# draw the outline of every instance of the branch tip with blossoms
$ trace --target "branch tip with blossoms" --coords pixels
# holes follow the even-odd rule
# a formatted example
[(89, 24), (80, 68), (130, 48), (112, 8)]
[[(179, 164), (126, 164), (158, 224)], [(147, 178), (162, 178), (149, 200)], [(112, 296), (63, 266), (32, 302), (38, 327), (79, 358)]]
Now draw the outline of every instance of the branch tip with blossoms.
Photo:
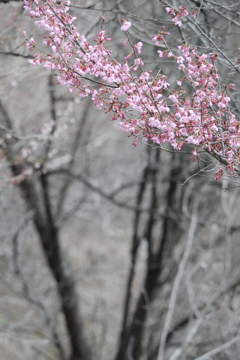
[[(188, 11), (187, 11), (185, 6), (180, 6), (178, 10), (175, 9), (171, 7), (166, 7), (166, 11), (168, 14), (173, 16), (172, 21), (173, 21), (175, 25), (182, 26), (182, 21), (180, 20), (189, 15)], [(193, 16), (195, 16), (195, 13), (193, 13)]]
[[(239, 175), (240, 143), (240, 123), (235, 117), (228, 106), (230, 99), (226, 93), (226, 89), (222, 90), (219, 86), (218, 79), (214, 64), (217, 58), (216, 54), (198, 54), (197, 49), (185, 44), (181, 45), (174, 53), (168, 45), (166, 37), (170, 35), (163, 26), (158, 34), (152, 36), (152, 41), (157, 48), (163, 44), (168, 48), (164, 51), (158, 50), (159, 58), (171, 57), (182, 74), (177, 81), (178, 88), (171, 90), (166, 76), (158, 72), (157, 76), (153, 77), (150, 70), (144, 70), (144, 60), (138, 56), (142, 51), (143, 46), (142, 42), (132, 43), (128, 33), (131, 23), (125, 20), (121, 21), (121, 30), (126, 32), (127, 38), (124, 45), (128, 43), (132, 50), (122, 63), (116, 60), (113, 54), (106, 45), (111, 40), (102, 29), (97, 33), (94, 44), (90, 44), (84, 35), (80, 35), (73, 24), (75, 18), (68, 13), (70, 2), (62, 0), (24, 0), (25, 8), (29, 10), (29, 17), (39, 19), (34, 23), (39, 27), (43, 28), (49, 33), (44, 38), (44, 44), (52, 50), (48, 53), (41, 51), (31, 61), (31, 65), (41, 65), (57, 72), (57, 83), (67, 86), (71, 92), (75, 89), (81, 97), (91, 96), (94, 105), (99, 109), (104, 109), (106, 113), (113, 113), (112, 120), (118, 120), (120, 129), (136, 137), (132, 145), (136, 146), (139, 139), (157, 144), (170, 143), (175, 150), (180, 150), (185, 143), (193, 146), (193, 159), (198, 156), (197, 149), (202, 149), (219, 161), (231, 175)], [(176, 25), (181, 26), (181, 19), (187, 16), (189, 12), (182, 5), (178, 10), (166, 7), (167, 13), (173, 16), (173, 21)], [(37, 47), (35, 41), (27, 38), (27, 46), (30, 51)], [(186, 93), (183, 86), (186, 81), (192, 88), (191, 94)], [(216, 180), (220, 179), (224, 173), (218, 169), (216, 173)], [(226, 88), (233, 89), (233, 85), (229, 84)]]
[(121, 22), (122, 23), (121, 30), (124, 31), (128, 31), (128, 30), (131, 26), (131, 22), (125, 21), (127, 20), (122, 19)]

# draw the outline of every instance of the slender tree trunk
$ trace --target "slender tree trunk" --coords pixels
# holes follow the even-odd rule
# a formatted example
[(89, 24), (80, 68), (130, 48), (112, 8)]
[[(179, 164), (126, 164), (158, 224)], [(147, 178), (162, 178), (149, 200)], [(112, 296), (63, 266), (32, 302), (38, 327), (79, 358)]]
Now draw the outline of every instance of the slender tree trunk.
[[(163, 223), (162, 230), (162, 234), (159, 240), (158, 250), (154, 253), (151, 249), (151, 244), (149, 244), (149, 250), (148, 261), (144, 285), (145, 292), (140, 294), (133, 318), (131, 326), (129, 330), (128, 339), (132, 339), (132, 355), (134, 360), (138, 360), (143, 353), (143, 349), (142, 345), (145, 326), (149, 307), (154, 299), (155, 292), (159, 287), (159, 278), (164, 267), (164, 260), (171, 259), (175, 245), (178, 243), (181, 232), (179, 227), (172, 219), (169, 215), (174, 208), (176, 200), (174, 196), (177, 188), (177, 181), (176, 174), (177, 176), (182, 169), (178, 166), (171, 169), (170, 175), (169, 188), (166, 197), (166, 212)], [(151, 240), (152, 235), (151, 230), (149, 235)]]
[[(181, 170), (179, 166), (172, 169), (170, 173), (169, 184), (169, 188), (166, 197), (166, 213), (163, 222), (162, 229), (162, 233), (159, 240), (155, 239), (153, 233), (156, 220), (155, 216), (157, 211), (158, 198), (156, 189), (157, 183), (157, 173), (160, 166), (158, 157), (156, 155), (156, 161), (151, 175), (152, 187), (149, 216), (146, 222), (144, 237), (148, 240), (148, 256), (147, 267), (143, 286), (144, 290), (139, 296), (131, 323), (127, 328), (125, 325), (125, 334), (122, 334), (117, 354), (114, 360), (128, 360), (130, 354), (134, 360), (138, 360), (143, 354), (143, 349), (142, 345), (146, 320), (149, 307), (154, 299), (155, 293), (159, 285), (159, 278), (162, 272), (164, 264), (164, 259), (170, 258), (175, 245), (178, 241), (181, 232), (178, 226), (169, 215), (173, 210), (175, 206), (175, 194), (177, 186), (177, 176)], [(155, 242), (158, 241), (158, 248), (154, 251), (153, 241)]]
[[(55, 224), (50, 198), (47, 175), (44, 174), (28, 176), (26, 172), (27, 168), (25, 163), (18, 160), (18, 140), (14, 137), (4, 139), (7, 146), (4, 151), (7, 159), (11, 165), (11, 169), (13, 176), (18, 178), (18, 183), (28, 208), (34, 212), (33, 222), (39, 235), (41, 246), (45, 255), (51, 272), (55, 280), (63, 314), (65, 321), (70, 345), (71, 353), (68, 360), (92, 360), (91, 349), (84, 333), (84, 327), (82, 318), (80, 312), (78, 299), (75, 282), (65, 255), (62, 251), (59, 236), (59, 231)], [(8, 129), (12, 129), (12, 122), (9, 115), (0, 100), (0, 117), (6, 125)], [(49, 81), (52, 107), (52, 117), (55, 118), (54, 98), (52, 88), (52, 75)], [(0, 134), (5, 138), (5, 132), (0, 129)]]
[[(46, 175), (41, 175), (39, 179), (35, 178), (35, 181), (31, 178), (23, 180), (19, 185), (29, 208), (33, 209), (35, 213), (34, 218), (34, 224), (39, 235), (42, 248), (47, 260), (51, 272), (56, 282), (58, 292), (61, 304), (62, 311), (65, 319), (67, 330), (71, 347), (71, 353), (69, 360), (91, 360), (91, 352), (85, 336), (83, 322), (80, 313), (75, 283), (65, 256), (61, 249), (58, 230), (54, 223), (48, 190), (48, 183)], [(19, 165), (12, 165), (13, 176), (17, 176), (23, 172), (23, 166)], [(42, 191), (43, 199), (42, 204), (40, 204), (39, 195), (36, 186), (36, 180), (41, 182), (39, 187)]]

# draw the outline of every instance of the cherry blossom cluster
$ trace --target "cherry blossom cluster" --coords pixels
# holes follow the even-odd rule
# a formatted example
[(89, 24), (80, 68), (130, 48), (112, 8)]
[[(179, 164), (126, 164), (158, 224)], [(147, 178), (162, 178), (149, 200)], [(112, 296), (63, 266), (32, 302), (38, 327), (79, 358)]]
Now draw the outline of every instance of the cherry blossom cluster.
[(186, 9), (185, 6), (180, 6), (178, 10), (174, 9), (175, 8), (166, 7), (166, 10), (169, 15), (173, 15), (173, 19), (171, 20), (176, 24), (174, 25), (182, 26), (181, 18), (187, 17), (189, 14)]
[[(168, 81), (167, 77), (160, 72), (156, 76), (152, 76), (151, 70), (145, 70), (144, 62), (140, 55), (142, 51), (142, 43), (133, 44), (128, 36), (128, 41), (131, 47), (131, 53), (125, 57), (122, 63), (116, 61), (112, 52), (108, 49), (107, 44), (111, 40), (103, 30), (99, 31), (93, 44), (90, 44), (84, 36), (79, 34), (73, 24), (74, 18), (69, 13), (70, 0), (24, 0), (25, 8), (29, 10), (29, 16), (38, 19), (34, 24), (45, 29), (49, 35), (45, 36), (44, 44), (51, 48), (51, 52), (40, 50), (37, 46), (33, 38), (27, 40), (29, 50), (39, 50), (29, 62), (33, 65), (42, 65), (47, 69), (55, 70), (57, 74), (57, 82), (68, 87), (70, 91), (76, 90), (81, 97), (90, 96), (95, 106), (113, 114), (112, 120), (118, 120), (120, 129), (135, 137), (134, 146), (139, 139), (152, 142), (157, 144), (170, 143), (174, 149), (180, 150), (185, 142), (193, 146), (193, 158), (198, 159), (198, 150), (202, 149), (210, 154), (229, 170), (231, 174), (238, 174), (239, 159), (240, 153), (240, 124), (232, 113), (228, 106), (230, 99), (226, 94), (226, 90), (220, 87), (214, 64), (218, 56), (213, 53), (199, 55), (195, 49), (186, 44), (178, 47), (175, 55), (168, 46), (166, 38), (170, 34), (163, 28), (151, 38), (157, 49), (160, 44), (166, 45), (166, 51), (157, 50), (160, 58), (172, 57), (182, 74), (181, 78), (177, 80), (176, 87), (172, 90)], [(177, 10), (166, 7), (168, 14), (172, 15), (174, 23), (178, 26), (182, 25), (181, 18), (188, 16), (187, 8), (181, 7)], [(121, 30), (127, 32), (131, 26), (130, 22), (122, 20)], [(192, 90), (191, 94), (185, 92), (184, 87), (185, 82), (191, 85)], [(218, 168), (215, 179), (219, 180), (223, 174), (223, 169)]]

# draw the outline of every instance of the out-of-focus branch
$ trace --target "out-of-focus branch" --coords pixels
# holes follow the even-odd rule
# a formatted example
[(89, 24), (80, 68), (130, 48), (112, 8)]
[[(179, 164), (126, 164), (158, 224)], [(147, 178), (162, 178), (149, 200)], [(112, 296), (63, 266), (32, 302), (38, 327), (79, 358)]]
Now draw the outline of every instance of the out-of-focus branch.
[(165, 345), (166, 343), (174, 311), (176, 305), (176, 301), (179, 289), (180, 283), (182, 279), (187, 262), (192, 248), (195, 233), (197, 225), (197, 214), (195, 210), (192, 216), (191, 222), (189, 230), (188, 237), (186, 245), (179, 267), (173, 286), (170, 298), (169, 306), (162, 334), (160, 343), (158, 356), (158, 360), (163, 360), (164, 356)]
[(86, 338), (78, 301), (78, 298), (73, 277), (70, 270), (69, 265), (62, 251), (60, 243), (58, 230), (55, 223), (52, 211), (52, 207), (50, 199), (48, 177), (43, 173), (40, 178), (43, 196), (44, 208), (46, 215), (46, 222), (44, 225), (45, 228), (38, 228), (39, 234), (40, 232), (42, 246), (47, 257), (48, 263), (50, 268), (57, 283), (58, 291), (61, 301), (62, 311), (64, 315), (69, 336), (71, 344), (71, 357), (81, 360), (91, 360), (91, 350)]
[[(46, 174), (41, 174), (40, 179), (36, 176), (23, 178), (19, 184), (24, 199), (29, 209), (34, 211), (33, 222), (40, 239), (40, 243), (47, 260), (49, 268), (55, 280), (64, 317), (70, 344), (71, 357), (80, 360), (91, 360), (91, 349), (86, 338), (78, 301), (78, 296), (76, 290), (75, 283), (66, 259), (61, 247), (58, 228), (56, 226), (52, 211), (52, 207), (50, 198), (48, 180)], [(23, 174), (26, 169), (26, 164), (20, 161), (15, 163), (14, 158), (14, 146), (18, 141), (10, 139), (7, 147), (5, 151), (6, 158), (9, 162), (12, 173), (15, 177)], [(4, 107), (0, 107), (5, 123), (12, 129), (12, 122), (9, 115)], [(25, 293), (30, 299), (28, 285), (25, 281)], [(50, 139), (46, 146), (46, 155), (51, 144)]]
[[(160, 149), (152, 149), (149, 147), (147, 148), (148, 162), (146, 177), (146, 186), (147, 182), (151, 187), (150, 193), (149, 208), (143, 231), (142, 237), (145, 238), (148, 244), (148, 253), (146, 267), (145, 277), (143, 285), (143, 290), (140, 294), (135, 308), (135, 312), (131, 324), (128, 325), (127, 336), (125, 342), (126, 353), (136, 359), (140, 358), (143, 348), (141, 344), (146, 321), (153, 297), (152, 296), (156, 286), (155, 278), (153, 275), (153, 281), (149, 281), (149, 274), (156, 270), (155, 255), (153, 250), (154, 234), (154, 228), (157, 217), (157, 207), (159, 200), (157, 192), (158, 176), (157, 176), (160, 169)], [(158, 263), (157, 268), (157, 272), (159, 271), (160, 267)], [(140, 221), (138, 225), (140, 227)]]
[[(34, 57), (30, 55), (26, 55), (12, 52), (1, 52), (0, 50), (0, 55), (12, 56), (19, 57), (27, 59), (33, 59)], [(13, 0), (15, 1), (19, 1), (19, 2), (23, 0)], [(1, 4), (1, 0), (0, 0), (0, 2)]]
[[(209, 311), (212, 311), (212, 306), (216, 306), (217, 303), (220, 297), (229, 292), (235, 289), (240, 283), (240, 273), (238, 272), (234, 278), (230, 278), (229, 282), (213, 295), (211, 299), (206, 303), (200, 306), (199, 305), (198, 311), (201, 311), (201, 315), (202, 319), (207, 315)], [(169, 330), (167, 337), (167, 343), (169, 343), (172, 338), (173, 334), (174, 334), (179, 330), (180, 330), (188, 325), (191, 320), (196, 317), (195, 313), (194, 312), (189, 315), (188, 315), (183, 318), (172, 327)], [(156, 347), (150, 356), (149, 359), (150, 360), (156, 359), (156, 357), (158, 350)], [(194, 324), (193, 327), (194, 329)]]
[[(36, 345), (32, 345), (30, 342), (27, 344), (27, 348), (28, 347), (33, 350), (37, 353), (41, 355), (41, 357), (42, 357), (48, 360), (56, 360), (56, 357), (54, 357), (50, 356), (47, 352), (40, 348), (39, 349)], [(17, 343), (22, 346), (26, 346), (26, 342), (25, 343), (24, 339), (20, 339), (19, 337), (16, 337), (9, 333), (5, 333), (1, 331), (1, 337), (4, 336), (6, 336), (9, 340), (13, 340), (16, 344)]]
[(68, 212), (64, 214), (62, 218), (58, 221), (57, 220), (57, 225), (59, 228), (63, 228), (66, 223), (67, 223), (69, 219), (71, 219), (74, 214), (80, 209), (81, 205), (86, 203), (87, 199), (87, 197), (85, 196), (79, 199), (79, 200), (73, 208)]
[(169, 360), (174, 360), (178, 359), (181, 354), (185, 351), (192, 341), (193, 337), (195, 336), (199, 329), (199, 328), (203, 321), (203, 319), (197, 319), (196, 321), (189, 331), (187, 336), (183, 343), (181, 344), (182, 346), (176, 349), (176, 350), (173, 354)]
[(30, 210), (32, 211), (27, 212), (22, 218), (17, 226), (9, 236), (8, 235), (9, 240), (13, 239), (14, 237), (18, 236), (19, 231), (21, 231), (24, 226), (25, 226), (28, 221), (32, 219), (34, 215), (34, 211)]
[[(131, 301), (132, 287), (134, 277), (137, 258), (138, 249), (140, 244), (141, 239), (140, 230), (141, 213), (140, 208), (142, 204), (144, 197), (151, 168), (150, 169), (149, 158), (148, 163), (145, 167), (142, 172), (142, 176), (141, 181), (139, 185), (136, 197), (136, 208), (134, 221), (133, 228), (132, 245), (131, 250), (131, 261), (126, 288), (124, 304), (123, 311), (122, 323), (121, 328), (118, 351), (116, 356), (116, 360), (120, 359), (125, 357), (126, 347), (128, 350), (127, 343), (127, 323), (129, 314), (129, 310)], [(150, 150), (150, 148), (146, 150)]]
[[(16, 232), (12, 239), (13, 247), (13, 259), (15, 272), (19, 277), (22, 283), (23, 294), (30, 304), (34, 305), (41, 309), (44, 315), (45, 324), (50, 331), (53, 339), (54, 344), (58, 350), (61, 360), (67, 360), (67, 357), (64, 348), (61, 343), (59, 336), (54, 323), (53, 322), (48, 309), (45, 305), (42, 299), (33, 295), (31, 289), (31, 287), (20, 265), (19, 258), (18, 232)], [(22, 226), (27, 222), (25, 221), (29, 220), (34, 215), (30, 212), (31, 217), (29, 215), (26, 219), (22, 225)]]
[[(155, 177), (160, 168), (158, 154), (156, 154), (155, 162), (151, 172), (152, 192), (150, 198), (150, 206), (144, 230), (143, 237), (148, 237), (149, 246), (147, 266), (143, 284), (143, 291), (139, 295), (136, 304), (133, 317), (128, 327), (124, 351), (119, 351), (116, 358), (117, 360), (128, 359), (130, 355), (136, 360), (140, 358), (143, 353), (143, 349), (142, 345), (143, 341), (143, 336), (145, 329), (145, 323), (149, 309), (154, 298), (154, 294), (159, 285), (158, 283), (160, 275), (164, 267), (164, 261), (167, 257), (170, 259), (174, 248), (178, 241), (181, 231), (178, 225), (173, 221), (172, 216), (175, 200), (175, 194), (177, 187), (177, 173), (179, 177), (179, 165), (175, 165), (173, 160), (176, 154), (172, 154), (172, 159), (173, 164), (169, 173), (169, 188), (166, 194), (166, 203), (165, 216), (163, 216), (162, 232), (160, 237), (156, 236), (155, 243), (152, 248), (152, 244), (154, 231), (154, 224), (157, 217), (157, 211), (151, 211), (151, 206), (155, 208), (158, 201), (156, 201), (155, 196), (157, 196), (156, 188), (157, 182), (157, 177)], [(178, 236), (176, 240), (174, 229), (178, 231)]]
[[(89, 110), (90, 106), (89, 107), (91, 99), (89, 97), (88, 100), (82, 113), (82, 115), (79, 122), (79, 125), (74, 138), (70, 153), (71, 157), (71, 159), (67, 167), (70, 171), (74, 163), (76, 154), (78, 148), (81, 143), (81, 140), (83, 136), (83, 133), (84, 127), (86, 123)], [(57, 206), (57, 218), (60, 217), (69, 188), (71, 186), (73, 178), (72, 177), (68, 177), (62, 187), (61, 192), (61, 196), (59, 199)]]
[[(79, 174), (75, 174), (69, 170), (67, 169), (54, 169), (56, 170), (52, 170), (46, 171), (46, 175), (49, 176), (60, 174), (64, 174), (71, 177), (76, 180), (80, 181), (81, 182), (87, 187), (100, 195), (104, 198), (116, 205), (116, 206), (127, 209), (127, 210), (134, 211), (138, 210), (142, 212), (147, 212), (150, 210), (148, 209), (142, 208), (144, 209), (139, 209), (134, 206), (127, 205), (125, 202), (122, 202), (114, 198), (114, 194), (116, 190), (113, 191), (113, 194), (109, 194), (104, 192), (100, 187), (94, 185), (87, 179), (81, 175)], [(133, 186), (132, 181), (129, 186)], [(125, 190), (126, 186), (124, 186)]]
[(0, 0), (0, 3), (4, 3), (5, 4), (9, 3), (13, 1), (14, 2), (19, 2), (19, 3), (23, 1), (21, 0)]
[(240, 335), (236, 336), (224, 344), (212, 350), (201, 356), (194, 360), (206, 360), (210, 358), (214, 355), (219, 353), (225, 350), (234, 344), (240, 341)]
[[(5, 107), (0, 99), (0, 111), (2, 114), (3, 119), (6, 124), (6, 125), (9, 130), (12, 130), (13, 129), (13, 125), (9, 115), (5, 108)], [(5, 129), (4, 127), (4, 131), (8, 131), (7, 130), (7, 129), (5, 130)]]
[(37, 139), (41, 139), (42, 137), (42, 135), (40, 134), (35, 134), (24, 136), (17, 134), (15, 131), (0, 125), (0, 130), (6, 133), (6, 136), (9, 138), (13, 137), (14, 138), (17, 140), (24, 140)]
[(43, 165), (46, 161), (48, 157), (49, 152), (52, 144), (53, 136), (57, 128), (57, 121), (56, 108), (55, 89), (55, 78), (52, 72), (49, 76), (48, 83), (48, 89), (50, 101), (50, 109), (51, 121), (53, 122), (52, 127), (45, 145), (44, 154), (44, 158), (42, 162)]
[(70, 6), (73, 8), (84, 10), (89, 10), (103, 12), (108, 12), (126, 16), (130, 18), (143, 21), (147, 21), (159, 23), (163, 23), (163, 21), (153, 17), (147, 18), (146, 18), (143, 16), (139, 16), (133, 13), (121, 10), (116, 9), (97, 8), (93, 7), (96, 5), (90, 7), (74, 5), (72, 3)]

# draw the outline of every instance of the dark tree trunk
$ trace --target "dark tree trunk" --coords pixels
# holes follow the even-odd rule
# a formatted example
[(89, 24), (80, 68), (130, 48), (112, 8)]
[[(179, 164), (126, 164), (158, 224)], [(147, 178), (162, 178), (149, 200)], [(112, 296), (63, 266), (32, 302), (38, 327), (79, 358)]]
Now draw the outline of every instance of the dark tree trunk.
[[(156, 221), (155, 214), (156, 216), (158, 202), (157, 187), (157, 173), (160, 167), (159, 160), (156, 152), (156, 158), (155, 165), (151, 173), (152, 190), (150, 206), (150, 211), (146, 223), (144, 236), (148, 242), (148, 256), (147, 267), (143, 286), (144, 290), (139, 296), (133, 317), (129, 326), (125, 326), (125, 334), (122, 333), (118, 351), (115, 360), (125, 360), (129, 359), (128, 353), (131, 353), (131, 355), (134, 360), (138, 360), (143, 353), (143, 349), (142, 345), (145, 325), (149, 307), (154, 299), (155, 292), (159, 287), (159, 279), (164, 267), (164, 260), (171, 258), (171, 255), (175, 245), (178, 241), (181, 233), (179, 226), (172, 219), (170, 215), (174, 210), (176, 200), (175, 197), (177, 185), (177, 176), (182, 171), (180, 166), (173, 166), (173, 167), (169, 175), (169, 187), (166, 196), (166, 212), (162, 226), (162, 233), (158, 240), (154, 238), (153, 232)], [(158, 245), (157, 250), (153, 251), (153, 242), (157, 241)]]
[[(65, 319), (67, 330), (71, 347), (71, 354), (69, 359), (74, 360), (91, 360), (91, 355), (90, 346), (88, 346), (83, 329), (83, 325), (78, 303), (78, 298), (75, 283), (65, 256), (61, 249), (58, 230), (54, 223), (51, 208), (50, 199), (48, 191), (48, 181), (46, 175), (41, 175), (40, 178), (35, 178), (35, 184), (33, 178), (23, 180), (19, 185), (22, 191), (24, 197), (29, 208), (33, 209), (35, 213), (34, 218), (34, 224), (39, 235), (42, 248), (47, 260), (51, 272), (56, 282), (58, 292), (61, 304), (62, 311)], [(13, 176), (18, 176), (23, 173), (24, 169), (22, 165), (12, 165)], [(40, 201), (39, 192), (36, 188), (36, 182), (41, 182), (39, 187), (42, 191), (42, 197), (43, 201)]]
[[(53, 215), (49, 191), (47, 175), (44, 174), (27, 176), (27, 168), (24, 162), (19, 161), (18, 150), (18, 139), (14, 137), (5, 139), (6, 145), (4, 152), (7, 159), (11, 165), (11, 170), (14, 177), (17, 177), (16, 182), (19, 186), (28, 208), (34, 212), (33, 222), (39, 235), (41, 246), (48, 263), (51, 272), (55, 280), (63, 314), (65, 320), (70, 346), (71, 352), (69, 356), (69, 360), (91, 360), (91, 349), (85, 336), (83, 321), (80, 312), (77, 292), (74, 280), (66, 257), (61, 248), (58, 228), (56, 227)], [(0, 117), (6, 125), (8, 129), (12, 130), (12, 122), (6, 110), (0, 100)], [(52, 117), (55, 118), (55, 114), (54, 99), (52, 87), (52, 76), (50, 76), (50, 89), (52, 108)], [(0, 129), (0, 136), (5, 137), (5, 131)]]

